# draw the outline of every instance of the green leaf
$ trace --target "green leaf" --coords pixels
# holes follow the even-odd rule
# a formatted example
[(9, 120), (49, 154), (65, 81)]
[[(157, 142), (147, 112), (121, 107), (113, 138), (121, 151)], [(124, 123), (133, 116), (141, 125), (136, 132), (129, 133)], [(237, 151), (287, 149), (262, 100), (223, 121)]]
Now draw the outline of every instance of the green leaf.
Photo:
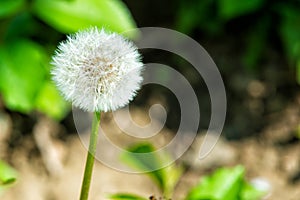
[(200, 29), (211, 36), (212, 35), (216, 35), (220, 33), (224, 25), (222, 21), (212, 10), (215, 10), (215, 1), (209, 0), (205, 0), (197, 1), (199, 0), (195, 0), (193, 1), (185, 1), (180, 4), (178, 13), (177, 14), (176, 25), (176, 29), (183, 32), (188, 33), (189, 33), (195, 29)]
[(255, 71), (259, 69), (258, 68), (259, 61), (264, 55), (265, 46), (266, 42), (267, 42), (269, 29), (270, 21), (268, 17), (263, 17), (254, 27), (252, 31), (250, 31), (246, 39), (246, 47), (244, 55), (242, 57), (242, 61), (244, 65), (247, 69), (251, 71)]
[(141, 143), (132, 146), (128, 150), (128, 152), (124, 153), (121, 157), (122, 161), (123, 161), (130, 166), (135, 169), (139, 170), (143, 172), (148, 172), (147, 174), (157, 185), (166, 197), (170, 196), (174, 189), (182, 174), (183, 170), (182, 168), (174, 165), (171, 165), (161, 169), (162, 163), (169, 163), (171, 159), (166, 153), (160, 153), (160, 154), (156, 151), (156, 153), (148, 154), (144, 153), (154, 152), (156, 150), (153, 145), (149, 143)]
[(0, 83), (0, 91), (4, 100), (5, 104), (9, 109), (25, 113), (29, 113), (34, 107), (35, 102), (35, 98), (44, 82), (46, 71), (47, 60), (42, 48), (38, 45), (32, 42), (24, 40), (17, 40), (0, 47), (0, 72), (1, 76)]
[(265, 0), (222, 0), (218, 0), (218, 6), (220, 17), (221, 17), (227, 20), (243, 15), (250, 13), (257, 10), (262, 7), (263, 3), (264, 5)]
[(12, 168), (4, 162), (1, 159), (0, 161), (0, 186), (8, 185), (11, 184), (16, 181), (17, 176), (17, 172)]
[(128, 9), (121, 1), (117, 0), (50, 0), (35, 0), (33, 4), (33, 9), (36, 14), (44, 21), (51, 26), (60, 31), (64, 33), (70, 33), (78, 31), (80, 29), (86, 28), (92, 26), (105, 27), (113, 31), (120, 32), (135, 28), (135, 24)]
[(22, 37), (25, 38), (32, 37), (36, 37), (37, 34), (41, 31), (41, 27), (38, 21), (27, 11), (19, 14), (13, 18), (11, 20), (6, 30), (4, 35), (5, 41), (12, 40), (16, 39), (14, 38), (18, 38)]
[(186, 199), (189, 200), (235, 200), (239, 199), (239, 192), (240, 192), (244, 174), (244, 169), (242, 166), (238, 166), (232, 169), (223, 168), (219, 169), (214, 173), (212, 175), (203, 177), (201, 182), (194, 188), (190, 191)]
[(278, 4), (275, 8), (277, 11), (281, 16), (281, 22), (279, 28), (280, 35), (285, 49), (285, 52), (288, 58), (290, 63), (292, 63), (292, 65), (296, 65), (296, 78), (298, 83), (300, 84), (300, 30), (300, 8), (296, 7), (289, 6), (285, 4)]
[(35, 105), (37, 110), (41, 112), (46, 114), (51, 117), (58, 120), (62, 119), (66, 115), (70, 108), (70, 106), (63, 98), (58, 91), (53, 83), (49, 81), (46, 81), (40, 91), (36, 99)]
[(109, 196), (109, 199), (114, 200), (147, 200), (147, 199), (136, 195), (123, 193), (117, 193), (119, 194), (114, 194)]
[(242, 187), (240, 193), (240, 200), (257, 200), (262, 198), (266, 193), (266, 191), (263, 191), (256, 188), (250, 184), (244, 181), (242, 185)]
[(163, 171), (161, 170), (154, 170), (158, 168), (159, 168), (160, 164), (161, 164), (160, 160), (156, 157), (155, 158), (155, 154), (147, 154), (150, 156), (145, 156), (142, 154), (146, 153), (150, 153), (155, 151), (155, 149), (152, 144), (146, 143), (143, 143), (135, 145), (127, 149), (128, 151), (121, 156), (122, 161), (123, 161), (127, 164), (135, 169), (139, 170), (143, 172), (149, 172), (148, 175), (157, 183), (159, 188), (164, 189), (164, 182), (163, 177), (164, 179)]
[(280, 33), (286, 52), (287, 55), (290, 60), (294, 62), (295, 60), (300, 59), (300, 9), (288, 6), (281, 6), (277, 9), (281, 15)]
[[(186, 33), (190, 33), (198, 24), (199, 19), (202, 15), (200, 17), (197, 11), (197, 8), (202, 8), (203, 6), (198, 7), (196, 8), (193, 6), (189, 4), (186, 3), (188, 2), (182, 2), (182, 3), (179, 7), (179, 12), (178, 10), (177, 15), (176, 26), (179, 31)], [(201, 2), (208, 2), (206, 1), (198, 1)]]
[[(296, 129), (296, 133), (295, 133), (297, 138), (300, 140), (300, 124), (299, 124)], [(299, 83), (300, 85), (300, 80)]]
[(1, 0), (0, 3), (0, 18), (6, 17), (15, 13), (23, 7), (25, 3), (25, 0)]

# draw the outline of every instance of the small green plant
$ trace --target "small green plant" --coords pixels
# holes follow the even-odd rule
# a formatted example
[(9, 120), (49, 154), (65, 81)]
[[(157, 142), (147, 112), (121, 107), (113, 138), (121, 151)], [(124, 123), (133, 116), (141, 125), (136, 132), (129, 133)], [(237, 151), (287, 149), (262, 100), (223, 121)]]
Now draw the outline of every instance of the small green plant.
[(285, 57), (290, 66), (294, 68), (296, 72), (296, 78), (299, 84), (300, 82), (300, 7), (300, 2), (292, 0), (282, 1), (253, 0), (249, 1), (229, 0), (192, 0), (188, 2), (180, 0), (178, 8), (176, 24), (177, 29), (185, 33), (189, 33), (195, 30), (201, 30), (201, 32), (214, 37), (227, 34), (228, 29), (232, 29), (232, 25), (237, 25), (243, 33), (245, 46), (241, 60), (242, 64), (250, 71), (256, 72), (261, 69), (259, 62), (266, 54), (268, 46), (276, 41), (284, 49), (278, 48), (279, 51), (284, 51)]
[[(257, 200), (262, 198), (266, 192), (256, 188), (245, 181), (245, 169), (241, 166), (237, 166), (232, 168), (222, 168), (218, 169), (212, 174), (201, 178), (200, 182), (195, 187), (191, 188), (184, 200)], [(154, 156), (150, 159), (146, 160), (142, 159), (144, 157), (136, 156), (129, 152), (140, 153), (152, 152), (156, 150), (151, 144), (147, 143), (142, 144), (138, 144), (133, 146), (128, 149), (128, 153), (124, 153), (120, 159), (135, 169), (142, 171), (149, 171), (146, 173), (154, 182), (161, 191), (164, 197), (167, 199), (171, 198), (173, 192), (183, 173), (183, 168), (177, 165), (173, 165), (153, 171), (148, 170), (154, 168), (164, 161), (171, 159), (168, 155), (161, 157)], [(118, 193), (108, 196), (112, 200), (145, 200), (148, 198), (141, 197), (133, 194), (123, 193)]]
[(245, 173), (245, 169), (241, 166), (237, 166), (233, 168), (221, 168), (217, 170), (211, 175), (203, 177), (202, 178), (198, 185), (191, 189), (186, 198), (186, 200), (238, 200), (236, 199), (243, 200), (257, 200), (261, 198), (265, 195), (265, 191), (260, 190), (251, 185), (244, 180)]
[(17, 177), (17, 173), (14, 169), (4, 162), (5, 161), (0, 160), (0, 194), (8, 187), (16, 181)]
[[(142, 156), (138, 156), (139, 153), (145, 153), (154, 152), (155, 150), (154, 146), (149, 143), (141, 143), (143, 144), (132, 145), (128, 150), (128, 152), (126, 152), (121, 156), (121, 160), (129, 166), (133, 168), (138, 171), (144, 171), (155, 183), (162, 192), (164, 196), (168, 197), (171, 196), (183, 172), (183, 167), (178, 165), (170, 165), (163, 168), (159, 167), (164, 163), (171, 163), (171, 158), (168, 154), (164, 153), (157, 157), (156, 154), (151, 154), (151, 156), (146, 158), (146, 159)], [(159, 169), (154, 171), (153, 169)]]
[(23, 0), (0, 0), (0, 72), (1, 76), (0, 83), (0, 95), (8, 109), (19, 112), (29, 114), (34, 111), (37, 111), (59, 120), (64, 117), (71, 107), (60, 95), (50, 78), (50, 67), (49, 62), (54, 51), (56, 44), (64, 38), (66, 33), (73, 33), (81, 29), (93, 26), (102, 27), (117, 32), (123, 32), (129, 29), (135, 28), (135, 23), (129, 11), (122, 1), (118, 0)]

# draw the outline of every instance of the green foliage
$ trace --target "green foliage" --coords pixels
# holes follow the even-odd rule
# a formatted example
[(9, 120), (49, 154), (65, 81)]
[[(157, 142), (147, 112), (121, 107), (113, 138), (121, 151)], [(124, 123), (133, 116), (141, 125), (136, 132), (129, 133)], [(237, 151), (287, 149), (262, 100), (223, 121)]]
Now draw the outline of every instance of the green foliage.
[(239, 195), (240, 196), (240, 200), (256, 200), (261, 199), (265, 196), (267, 191), (263, 191), (254, 187), (254, 186), (244, 181), (241, 183), (242, 185)]
[(229, 168), (222, 168), (215, 171), (212, 175), (203, 177), (200, 183), (194, 188), (190, 191), (186, 199), (187, 200), (235, 200), (239, 199), (240, 200), (258, 200), (264, 195), (264, 191), (258, 190), (249, 184), (244, 181), (244, 168), (241, 166), (237, 166), (231, 169)]
[(12, 168), (4, 162), (1, 159), (0, 161), (0, 187), (3, 186), (11, 184), (16, 181), (17, 176), (17, 172)]
[(25, 2), (25, 0), (1, 0), (0, 3), (0, 18), (6, 17), (16, 13), (18, 11), (24, 6)]
[(295, 63), (296, 67), (296, 77), (299, 84), (300, 84), (300, 8), (298, 7), (294, 7), (286, 5), (282, 5), (279, 9), (279, 6), (277, 9), (281, 15), (282, 21), (280, 28), (280, 32), (283, 44), (285, 48), (286, 53), (289, 58), (291, 62)]
[(117, 193), (119, 194), (114, 194), (109, 196), (108, 198), (112, 200), (147, 200), (146, 198), (140, 197), (136, 195), (121, 193)]
[(281, 41), (281, 44), (284, 48), (285, 59), (296, 69), (296, 80), (300, 83), (299, 67), (300, 57), (300, 2), (291, 0), (283, 1), (249, 0), (244, 1), (234, 0), (192, 0), (188, 2), (180, 0), (180, 5), (177, 14), (176, 26), (178, 30), (189, 33), (195, 30), (200, 30), (211, 37), (218, 36), (223, 34), (235, 25), (243, 27), (242, 32), (246, 37), (244, 39), (245, 45), (244, 54), (241, 59), (243, 65), (252, 71), (259, 71), (259, 62), (265, 55), (265, 47), (274, 43), (274, 40)]
[(295, 131), (295, 135), (299, 140), (300, 138), (300, 124), (299, 124), (296, 129)]
[(243, 15), (250, 13), (257, 10), (257, 9), (261, 8), (264, 3), (264, 0), (246, 0), (242, 1), (238, 0), (218, 0), (218, 8), (219, 14), (223, 19), (227, 20)]
[(35, 0), (33, 5), (33, 9), (36, 14), (44, 21), (58, 30), (65, 33), (75, 32), (77, 30), (89, 27), (92, 25), (97, 26), (105, 26), (110, 29), (114, 31), (119, 32), (130, 29), (135, 28), (135, 24), (131, 17), (129, 12), (121, 1), (113, 0), (78, 0), (74, 1), (58, 0)]
[(12, 168), (4, 162), (1, 159), (0, 162), (0, 195), (2, 191), (16, 181), (17, 177), (17, 172)]
[[(233, 168), (221, 168), (217, 170), (211, 175), (206, 176), (202, 178), (198, 185), (190, 190), (185, 199), (188, 200), (240, 200), (259, 200), (265, 195), (266, 191), (259, 190), (245, 181), (245, 169), (241, 166), (237, 166)], [(169, 161), (170, 157), (165, 154), (163, 156), (154, 154), (148, 157), (142, 153), (154, 152), (156, 149), (150, 143), (141, 143), (133, 146), (128, 149), (128, 152), (122, 155), (122, 160), (133, 168), (141, 171), (150, 171), (148, 172), (147, 174), (161, 190), (164, 196), (167, 198), (171, 197), (176, 185), (181, 177), (183, 171), (181, 167), (177, 167), (173, 165), (154, 171), (149, 170), (155, 169), (164, 161)], [(115, 200), (144, 200), (144, 198), (125, 193), (118, 193), (113, 195), (109, 196), (110, 199)], [(132, 152), (141, 154), (141, 155), (130, 153)]]
[(189, 33), (196, 28), (199, 28), (207, 33), (211, 35), (214, 35), (222, 30), (223, 26), (223, 22), (218, 15), (216, 15), (215, 5), (215, 1), (213, 0), (200, 0), (202, 1), (195, 0), (185, 1), (181, 0), (180, 2), (179, 9), (177, 15), (176, 25), (175, 25), (178, 30), (187, 33)]
[(59, 119), (66, 114), (65, 112), (69, 109), (69, 105), (62, 97), (56, 88), (53, 82), (49, 81), (45, 81), (40, 87), (40, 90), (35, 100), (35, 108), (39, 111), (43, 113), (46, 113), (56, 119)]
[(39, 91), (40, 86), (43, 82), (45, 78), (45, 64), (47, 64), (47, 60), (42, 48), (36, 44), (32, 42), (24, 40), (17, 40), (4, 45), (0, 50), (0, 72), (2, 76), (0, 83), (0, 88), (5, 102), (7, 107), (13, 110), (18, 110), (22, 112), (28, 112), (34, 108), (34, 104), (35, 98)]
[(258, 64), (261, 58), (261, 56), (265, 53), (263, 53), (266, 48), (266, 43), (268, 36), (267, 34), (268, 32), (270, 20), (269, 17), (263, 17), (247, 35), (246, 40), (246, 47), (244, 55), (242, 57), (242, 61), (245, 67), (250, 71), (254, 71), (259, 69), (259, 68)]
[(49, 60), (48, 56), (42, 47), (36, 43), (25, 39), (21, 40), (16, 40), (7, 43), (0, 48), (0, 73), (4, 76), (0, 80), (0, 89), (2, 96), (7, 108), (21, 112), (28, 113), (35, 109), (45, 113), (54, 118), (59, 118), (64, 115), (69, 106), (67, 104), (58, 93), (52, 84), (49, 77)]
[(290, 6), (286, 5), (283, 5), (277, 8), (278, 7), (276, 7), (281, 17), (281, 25), (279, 29), (284, 46), (286, 50), (287, 56), (291, 59), (299, 59), (300, 57), (300, 8)]
[[(148, 172), (147, 174), (156, 184), (163, 193), (168, 196), (172, 193), (183, 171), (182, 168), (174, 165), (171, 165), (160, 169), (163, 163), (167, 163), (170, 161), (170, 157), (165, 153), (160, 153), (159, 156), (157, 152), (151, 154), (147, 154), (147, 157), (144, 153), (154, 152), (155, 150), (154, 146), (149, 143), (143, 143), (132, 146), (128, 150), (128, 152), (124, 153), (121, 158), (124, 162), (133, 168), (140, 171), (144, 172)], [(152, 170), (157, 169), (159, 170)]]
[[(128, 10), (121, 0), (34, 0), (30, 1), (20, 0), (4, 0), (0, 2), (0, 18), (2, 18), (0, 25), (0, 95), (8, 109), (24, 113), (29, 114), (33, 111), (38, 111), (58, 120), (63, 118), (70, 109), (70, 105), (63, 100), (50, 78), (50, 62), (54, 49), (64, 36), (64, 33), (71, 33), (83, 28), (92, 26), (105, 27), (110, 30), (120, 32), (135, 28), (135, 24)], [(46, 24), (42, 23), (43, 20)]]

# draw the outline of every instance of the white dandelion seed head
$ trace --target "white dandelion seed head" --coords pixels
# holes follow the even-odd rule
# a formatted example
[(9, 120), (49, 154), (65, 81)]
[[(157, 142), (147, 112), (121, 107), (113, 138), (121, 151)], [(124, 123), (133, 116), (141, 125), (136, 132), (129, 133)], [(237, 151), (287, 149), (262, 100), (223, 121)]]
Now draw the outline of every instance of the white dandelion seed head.
[(99, 111), (112, 111), (124, 106), (132, 100), (141, 85), (142, 79), (141, 72), (143, 68), (143, 64), (140, 60), (140, 56), (134, 44), (123, 37), (115, 33), (110, 33), (102, 29), (100, 30), (94, 27), (87, 30), (77, 32), (76, 34), (69, 36), (65, 42), (60, 43), (52, 61), (53, 67), (51, 73), (58, 88), (67, 100), (72, 102), (74, 106), (90, 112)]

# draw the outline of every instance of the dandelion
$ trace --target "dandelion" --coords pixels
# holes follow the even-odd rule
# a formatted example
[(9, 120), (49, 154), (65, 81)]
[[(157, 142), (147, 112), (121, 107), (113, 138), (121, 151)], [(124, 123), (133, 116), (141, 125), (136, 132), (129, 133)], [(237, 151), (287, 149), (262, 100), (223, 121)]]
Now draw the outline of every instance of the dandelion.
[(108, 111), (115, 110), (127, 104), (135, 95), (140, 86), (142, 80), (141, 71), (143, 65), (140, 61), (140, 56), (136, 48), (132, 43), (115, 33), (107, 33), (104, 29), (100, 30), (96, 28), (92, 28), (87, 30), (79, 32), (74, 35), (69, 36), (67, 40), (59, 45), (52, 63), (54, 67), (51, 72), (56, 83), (59, 89), (65, 98), (73, 103), (73, 105), (89, 112), (102, 111)]
[(89, 112), (94, 112), (94, 116), (93, 121), (87, 158), (81, 191), (80, 200), (87, 200), (90, 186), (98, 137), (98, 132), (100, 120), (100, 115), (101, 111), (113, 111), (129, 103), (133, 98), (140, 87), (142, 79), (141, 74), (144, 65), (140, 61), (140, 55), (133, 43), (127, 40), (123, 37), (115, 33), (109, 33), (103, 29), (91, 28), (87, 30), (80, 31), (75, 34), (68, 37), (66, 41), (60, 44), (53, 58), (52, 62), (53, 68), (51, 72), (54, 81), (66, 100), (71, 101), (73, 105)]

